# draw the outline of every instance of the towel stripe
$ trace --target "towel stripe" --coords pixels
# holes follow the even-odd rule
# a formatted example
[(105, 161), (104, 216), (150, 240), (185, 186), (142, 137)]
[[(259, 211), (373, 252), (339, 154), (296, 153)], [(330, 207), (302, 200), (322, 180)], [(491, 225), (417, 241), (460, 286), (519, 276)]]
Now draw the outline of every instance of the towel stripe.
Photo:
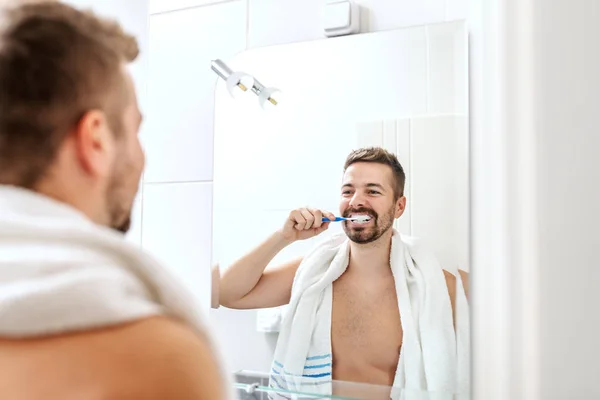
[(303, 368), (306, 369), (315, 369), (327, 367), (331, 367), (332, 364), (330, 363), (326, 363), (326, 364), (308, 365)]
[(330, 354), (326, 354), (324, 355), (315, 356), (307, 357), (306, 360), (308, 361), (324, 359), (328, 358), (332, 355)]
[(329, 376), (331, 376), (331, 373), (323, 373), (319, 374), (303, 374), (303, 377), (315, 378), (319, 378)]

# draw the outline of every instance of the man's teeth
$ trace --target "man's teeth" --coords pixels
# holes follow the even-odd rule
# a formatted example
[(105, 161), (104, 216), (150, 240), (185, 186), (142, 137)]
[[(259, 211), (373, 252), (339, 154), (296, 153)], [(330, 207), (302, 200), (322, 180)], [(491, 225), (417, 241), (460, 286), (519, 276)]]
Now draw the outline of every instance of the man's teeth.
[(364, 215), (353, 215), (351, 217), (355, 223), (363, 224), (369, 222), (371, 218), (370, 216)]

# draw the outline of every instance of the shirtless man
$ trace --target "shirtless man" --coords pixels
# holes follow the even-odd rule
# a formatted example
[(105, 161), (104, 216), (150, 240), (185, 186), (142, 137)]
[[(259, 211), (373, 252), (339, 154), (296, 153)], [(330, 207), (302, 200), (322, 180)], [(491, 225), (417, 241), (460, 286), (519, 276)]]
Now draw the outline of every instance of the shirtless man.
[[(333, 284), (333, 303), (331, 333), (333, 360), (333, 380), (359, 382), (389, 386), (393, 384), (402, 341), (402, 330), (394, 280), (389, 263), (393, 222), (403, 214), (406, 206), (404, 191), (405, 175), (402, 167), (394, 155), (380, 148), (367, 148), (352, 152), (345, 162), (339, 210), (341, 216), (368, 214), (372, 219), (365, 224), (343, 221), (343, 228), (350, 241), (350, 261), (347, 269)], [(244, 309), (267, 308), (288, 304), (290, 300), (293, 280), (302, 258), (275, 267), (265, 268), (279, 251), (296, 241), (308, 239), (322, 233), (329, 227), (329, 223), (322, 223), (322, 218), (334, 219), (332, 212), (302, 208), (292, 211), (282, 227), (251, 252), (231, 265), (221, 276), (219, 302), (227, 308)], [(453, 310), (456, 290), (456, 276), (444, 270), (447, 287)], [(468, 276), (464, 271), (459, 271), (467, 293)]]
[[(146, 268), (153, 266), (138, 248), (127, 244), (123, 236), (130, 226), (131, 210), (144, 166), (144, 156), (138, 133), (142, 119), (132, 78), (127, 67), (138, 55), (138, 42), (116, 23), (56, 1), (13, 1), (8, 6), (0, 4), (0, 167), (0, 369), (0, 392), (3, 399), (223, 399), (229, 396), (229, 385), (207, 330), (194, 326), (162, 305), (152, 280), (139, 277)], [(139, 275), (132, 274), (124, 265), (130, 266), (139, 261)], [(75, 249), (74, 257), (66, 258), (64, 248)], [(72, 244), (63, 247), (61, 239)], [(65, 279), (66, 271), (75, 271)], [(168, 270), (158, 276), (168, 276)]]

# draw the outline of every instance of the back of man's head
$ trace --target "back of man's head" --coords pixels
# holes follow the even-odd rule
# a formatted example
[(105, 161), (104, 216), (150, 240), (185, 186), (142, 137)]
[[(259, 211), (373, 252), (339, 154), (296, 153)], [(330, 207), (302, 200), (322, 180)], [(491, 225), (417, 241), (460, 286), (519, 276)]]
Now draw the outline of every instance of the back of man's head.
[(14, 4), (2, 10), (0, 31), (0, 183), (37, 191), (76, 207), (95, 222), (126, 232), (129, 226), (131, 210), (144, 164), (144, 155), (137, 135), (141, 119), (132, 79), (125, 67), (137, 57), (139, 51), (136, 39), (125, 32), (117, 22), (99, 17), (89, 11), (83, 11), (56, 1), (29, 1)]
[(86, 111), (97, 108), (104, 109), (116, 124), (118, 120), (118, 105), (114, 100), (115, 91), (123, 84), (120, 68), (122, 61), (132, 61), (137, 57), (138, 47), (135, 39), (125, 33), (117, 23), (99, 18), (90, 12), (84, 12), (59, 2), (28, 2), (7, 8), (3, 11), (0, 41), (0, 182), (30, 188), (40, 181), (53, 161), (58, 148), (71, 128)]
[[(136, 39), (124, 32), (118, 24), (56, 1), (14, 1), (0, 13), (0, 184), (20, 187), (49, 196), (78, 208), (99, 223), (124, 231), (143, 165), (143, 155), (137, 136), (141, 119), (131, 78), (124, 67), (138, 56)], [(102, 329), (94, 328), (24, 339), (0, 337), (0, 390), (3, 398), (120, 398), (223, 399), (228, 392), (217, 355), (206, 337), (185, 324), (163, 316), (152, 316)], [(47, 304), (33, 303), (37, 313), (43, 313)], [(65, 306), (77, 303), (79, 299), (64, 297)], [(54, 252), (47, 261), (59, 262)], [(5, 281), (6, 290), (14, 289)]]

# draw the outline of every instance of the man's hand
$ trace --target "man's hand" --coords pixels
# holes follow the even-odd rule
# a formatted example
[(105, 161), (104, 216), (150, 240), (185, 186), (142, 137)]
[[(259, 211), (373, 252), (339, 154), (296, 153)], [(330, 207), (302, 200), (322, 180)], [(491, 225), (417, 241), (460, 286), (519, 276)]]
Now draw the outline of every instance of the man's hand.
[(298, 240), (303, 240), (311, 238), (318, 235), (326, 230), (329, 226), (330, 222), (322, 222), (322, 218), (324, 217), (331, 220), (335, 219), (335, 215), (329, 212), (316, 209), (300, 208), (290, 212), (289, 216), (280, 232), (285, 240), (292, 243)]

